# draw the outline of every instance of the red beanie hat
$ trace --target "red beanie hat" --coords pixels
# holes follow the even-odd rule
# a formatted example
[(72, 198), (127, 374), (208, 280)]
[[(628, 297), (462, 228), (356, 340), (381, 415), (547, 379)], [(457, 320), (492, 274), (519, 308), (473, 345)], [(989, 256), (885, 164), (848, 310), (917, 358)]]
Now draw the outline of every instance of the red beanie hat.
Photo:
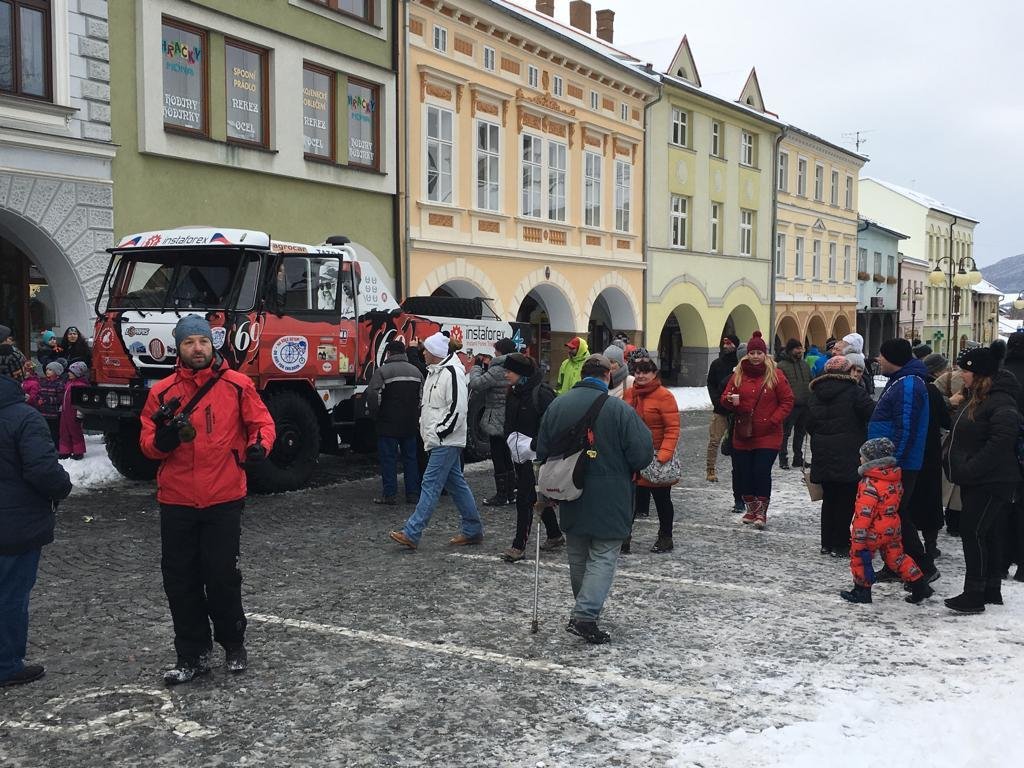
[(762, 337), (761, 332), (755, 330), (751, 338), (747, 343), (747, 352), (756, 351), (760, 351), (767, 354), (767, 346)]

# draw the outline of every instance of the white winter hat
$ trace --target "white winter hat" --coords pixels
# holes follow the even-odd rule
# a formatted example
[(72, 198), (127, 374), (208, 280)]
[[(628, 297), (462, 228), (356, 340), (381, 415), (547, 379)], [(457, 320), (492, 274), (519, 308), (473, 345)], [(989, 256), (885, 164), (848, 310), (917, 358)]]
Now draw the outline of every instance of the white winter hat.
[(843, 341), (849, 346), (848, 352), (853, 351), (859, 353), (863, 353), (864, 339), (859, 333), (851, 333), (843, 337)]
[(449, 352), (449, 337), (439, 332), (437, 332), (426, 339), (423, 343), (425, 349), (436, 357), (445, 358)]

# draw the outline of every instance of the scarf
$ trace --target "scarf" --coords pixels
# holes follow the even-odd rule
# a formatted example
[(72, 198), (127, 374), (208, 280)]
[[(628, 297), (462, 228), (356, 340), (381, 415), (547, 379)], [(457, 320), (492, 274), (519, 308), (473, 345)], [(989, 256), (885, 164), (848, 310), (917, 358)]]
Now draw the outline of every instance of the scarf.
[(741, 369), (744, 375), (751, 378), (763, 378), (766, 374), (766, 364), (764, 363), (756, 364), (748, 359), (741, 360)]
[(611, 388), (616, 388), (623, 384), (629, 372), (627, 367), (622, 364), (619, 368), (611, 372)]
[(601, 389), (606, 393), (609, 391), (609, 387), (607, 383), (601, 379), (596, 377), (586, 377), (582, 379), (582, 382), (588, 382), (597, 386)]

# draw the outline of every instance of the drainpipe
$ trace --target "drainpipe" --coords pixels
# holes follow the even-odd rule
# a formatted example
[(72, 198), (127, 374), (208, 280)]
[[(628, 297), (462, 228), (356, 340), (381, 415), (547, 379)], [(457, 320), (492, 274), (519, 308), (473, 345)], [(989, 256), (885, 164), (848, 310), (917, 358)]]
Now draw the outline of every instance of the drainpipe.
[[(871, 326), (870, 319), (870, 296), (868, 310), (865, 320), (864, 329), (865, 333), (863, 334), (864, 342), (865, 357), (869, 357), (870, 343), (870, 330)], [(863, 227), (860, 224), (860, 220), (858, 220), (857, 232), (858, 236), (857, 241), (859, 245), (859, 234), (868, 229), (869, 224), (865, 220)], [(859, 307), (859, 296), (858, 294), (857, 306)], [(859, 246), (858, 251), (859, 254)]]
[(955, 215), (949, 227), (949, 243), (947, 256), (949, 263), (949, 274), (947, 304), (947, 357), (951, 362), (956, 359), (956, 355), (953, 351), (952, 329), (954, 305), (954, 291), (959, 291), (960, 289), (954, 286), (954, 248), (953, 231), (954, 227), (958, 222), (958, 218)]
[[(400, 192), (404, 198), (405, 219), (404, 223), (403, 244), (402, 292), (403, 298), (409, 297), (411, 290), (410, 282), (411, 264), (411, 211), (410, 190), (411, 186), (409, 156), (410, 152), (406, 149), (401, 155), (404, 166), (404, 188)], [(401, 68), (402, 90), (402, 105), (407, 108), (409, 101), (409, 54), (410, 50), (409, 41), (409, 0), (403, 0), (403, 22), (402, 26), (403, 40), (403, 59)], [(408, 119), (408, 110), (406, 110), (406, 121), (399, 121), (399, 144), (401, 144), (403, 136), (407, 140), (409, 136)]]
[(770, 259), (769, 280), (770, 296), (769, 319), (769, 329), (772, 353), (775, 354), (776, 320), (776, 308), (777, 282), (775, 258), (778, 223), (778, 186), (777, 181), (778, 159), (780, 151), (781, 143), (787, 134), (787, 129), (785, 125), (774, 142), (771, 179), (772, 197), (772, 214), (771, 239), (769, 251)]
[[(647, 312), (650, 290), (649, 268), (650, 264), (650, 234), (651, 229), (649, 220), (651, 208), (651, 169), (649, 161), (651, 156), (650, 139), (648, 128), (650, 124), (649, 110), (664, 98), (664, 86), (659, 77), (659, 88), (657, 97), (644, 105), (644, 132), (645, 136), (643, 157), (644, 169), (644, 201), (643, 232), (642, 236), (644, 265), (644, 288), (641, 307), (644, 332), (643, 345), (649, 349), (647, 338)], [(653, 73), (653, 66), (648, 62), (645, 66), (647, 73)]]

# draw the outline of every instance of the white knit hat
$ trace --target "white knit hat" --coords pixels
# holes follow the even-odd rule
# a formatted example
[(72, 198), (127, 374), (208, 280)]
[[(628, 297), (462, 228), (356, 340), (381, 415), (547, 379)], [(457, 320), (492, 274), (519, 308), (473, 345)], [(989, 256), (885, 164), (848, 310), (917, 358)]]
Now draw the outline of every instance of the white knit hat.
[(843, 341), (849, 346), (848, 352), (852, 351), (859, 353), (863, 353), (864, 341), (863, 336), (857, 333), (850, 333), (843, 337)]
[(426, 339), (423, 343), (425, 349), (436, 357), (443, 358), (447, 357), (449, 350), (449, 337), (439, 332), (437, 332)]

